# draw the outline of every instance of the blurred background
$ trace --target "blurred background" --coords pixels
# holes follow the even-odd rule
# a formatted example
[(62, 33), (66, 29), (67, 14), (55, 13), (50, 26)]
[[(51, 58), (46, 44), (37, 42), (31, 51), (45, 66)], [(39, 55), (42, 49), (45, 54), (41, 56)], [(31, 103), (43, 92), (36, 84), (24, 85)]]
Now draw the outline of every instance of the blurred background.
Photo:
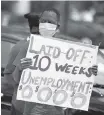
[[(100, 87), (94, 88), (91, 100), (90, 107), (90, 111), (95, 111), (94, 115), (98, 112), (103, 112), (104, 114), (104, 89), (102, 88), (104, 84), (104, 1), (1, 1), (1, 74), (2, 78), (1, 81), (3, 84), (3, 72), (8, 60), (8, 57), (12, 47), (19, 41), (24, 39), (28, 37), (30, 32), (28, 24), (28, 20), (24, 18), (24, 14), (31, 12), (35, 12), (38, 16), (39, 15), (43, 12), (45, 8), (52, 7), (56, 8), (60, 13), (61, 17), (60, 24), (60, 32), (59, 34), (61, 38), (66, 39), (66, 38), (70, 40), (77, 41), (81, 41), (79, 40), (85, 37), (86, 37), (92, 40), (93, 45), (99, 45), (100, 52), (98, 54), (98, 75), (99, 76), (95, 77), (95, 81), (97, 84), (101, 84), (98, 86)], [(2, 92), (5, 96), (2, 97), (2, 115), (5, 115), (6, 110), (9, 110), (11, 105), (10, 103), (13, 90), (14, 89), (10, 89), (6, 92)], [(93, 114), (90, 112), (88, 112), (88, 114)]]

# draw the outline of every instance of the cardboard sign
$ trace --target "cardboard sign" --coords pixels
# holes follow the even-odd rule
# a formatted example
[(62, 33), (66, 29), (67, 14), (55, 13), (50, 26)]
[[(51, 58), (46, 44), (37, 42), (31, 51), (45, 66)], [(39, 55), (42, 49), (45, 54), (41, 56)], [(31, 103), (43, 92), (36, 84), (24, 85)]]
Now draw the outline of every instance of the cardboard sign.
[(83, 110), (88, 110), (89, 103), (92, 90), (94, 81), (94, 78), (92, 73), (91, 68), (95, 63), (96, 65), (96, 60), (98, 47), (97, 46), (89, 45), (62, 40), (55, 38), (46, 38), (36, 35), (32, 35), (30, 39), (30, 42), (26, 57), (32, 59), (33, 61), (32, 65), (27, 69), (25, 69), (22, 73), (21, 79), (19, 84), (17, 98), (18, 100), (22, 100), (30, 102), (34, 102), (38, 103), (51, 105), (56, 106), (71, 108)]

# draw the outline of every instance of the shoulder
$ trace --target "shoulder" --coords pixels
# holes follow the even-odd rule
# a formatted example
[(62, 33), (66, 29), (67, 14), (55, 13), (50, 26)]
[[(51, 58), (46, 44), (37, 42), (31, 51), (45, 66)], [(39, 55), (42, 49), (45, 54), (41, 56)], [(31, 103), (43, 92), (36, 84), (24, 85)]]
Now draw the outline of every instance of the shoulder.
[(12, 51), (17, 51), (21, 49), (24, 44), (25, 44), (26, 40), (22, 40), (18, 42), (16, 43), (18, 44), (14, 45), (14, 48), (13, 46)]
[(25, 45), (25, 41), (23, 40), (19, 41), (16, 45), (13, 46), (9, 55), (8, 63), (14, 60), (20, 51), (23, 46), (24, 43)]
[(20, 50), (13, 63), (13, 65), (17, 66), (16, 65), (20, 62), (20, 59), (25, 58), (28, 48), (29, 44), (29, 41), (26, 41), (23, 45)]
[(11, 52), (10, 51), (9, 56), (7, 64), (5, 68), (4, 74), (5, 73), (12, 73), (12, 72), (14, 69), (13, 63), (19, 53), (21, 49), (25, 43), (25, 42), (26, 41), (23, 40), (19, 41), (16, 45), (12, 47)]

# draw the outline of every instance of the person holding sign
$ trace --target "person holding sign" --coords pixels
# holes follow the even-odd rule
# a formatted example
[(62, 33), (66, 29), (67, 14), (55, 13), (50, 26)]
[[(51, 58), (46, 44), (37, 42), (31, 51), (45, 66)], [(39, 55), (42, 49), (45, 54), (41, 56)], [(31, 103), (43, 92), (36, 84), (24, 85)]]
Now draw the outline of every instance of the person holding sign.
[[(51, 37), (55, 35), (55, 34), (59, 29), (59, 25), (60, 15), (57, 10), (53, 9), (49, 9), (45, 11), (44, 11), (41, 16), (39, 22), (39, 31), (40, 35), (44, 36), (45, 37)], [(35, 114), (33, 115), (38, 114), (45, 115), (47, 114), (52, 115), (50, 114), (54, 115), (52, 114), (57, 115), (63, 115), (64, 113), (63, 114), (63, 109), (62, 109), (59, 107), (55, 107), (47, 105), (38, 104), (29, 102), (26, 102), (24, 110), (24, 115), (30, 115)], [(28, 42), (22, 47), (24, 47), (18, 55), (19, 56), (15, 59), (14, 64), (16, 67), (16, 68), (13, 74), (17, 80), (15, 81), (19, 81), (17, 83), (19, 84), (20, 77), (23, 70), (27, 68), (29, 68), (32, 63), (32, 60), (27, 58), (25, 58), (26, 53), (28, 48), (29, 42)]]
[[(40, 35), (44, 36), (45, 37), (54, 37), (56, 32), (59, 31), (59, 27), (60, 15), (57, 11), (58, 10), (52, 9), (47, 9), (49, 10), (45, 10), (42, 14), (39, 21), (39, 31)], [(63, 115), (64, 113), (63, 109), (59, 107), (47, 105), (39, 104), (30, 102), (26, 102), (25, 105), (24, 111), (24, 115), (38, 115), (36, 114), (41, 115)], [(19, 81), (23, 70), (27, 68), (31, 68), (30, 67), (32, 64), (32, 59), (28, 58), (25, 58), (29, 43), (28, 41), (24, 46), (24, 47), (25, 48), (21, 49), (21, 53), (20, 51), (17, 58), (14, 62), (14, 66), (15, 64), (16, 68), (13, 74), (18, 80), (17, 80), (19, 85)], [(92, 68), (93, 75), (94, 73), (95, 75), (95, 70), (94, 72)], [(72, 115), (71, 111), (70, 114)]]

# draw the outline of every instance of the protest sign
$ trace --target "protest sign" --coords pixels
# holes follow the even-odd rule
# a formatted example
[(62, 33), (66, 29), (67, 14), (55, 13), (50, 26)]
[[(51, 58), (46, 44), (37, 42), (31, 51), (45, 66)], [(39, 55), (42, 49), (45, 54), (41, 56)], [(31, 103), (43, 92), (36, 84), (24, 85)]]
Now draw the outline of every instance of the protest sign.
[(98, 47), (96, 46), (79, 43), (68, 41), (62, 40), (55, 38), (45, 38), (41, 36), (35, 35), (31, 35), (30, 42), (26, 57), (31, 58), (33, 62), (30, 68), (23, 70), (18, 89), (17, 98), (18, 100), (22, 100), (30, 102), (34, 102), (38, 103), (51, 105), (56, 106), (71, 108), (83, 110), (88, 110), (89, 103), (92, 90), (94, 81), (94, 77), (92, 73), (91, 68), (95, 63), (96, 65), (96, 60)]

